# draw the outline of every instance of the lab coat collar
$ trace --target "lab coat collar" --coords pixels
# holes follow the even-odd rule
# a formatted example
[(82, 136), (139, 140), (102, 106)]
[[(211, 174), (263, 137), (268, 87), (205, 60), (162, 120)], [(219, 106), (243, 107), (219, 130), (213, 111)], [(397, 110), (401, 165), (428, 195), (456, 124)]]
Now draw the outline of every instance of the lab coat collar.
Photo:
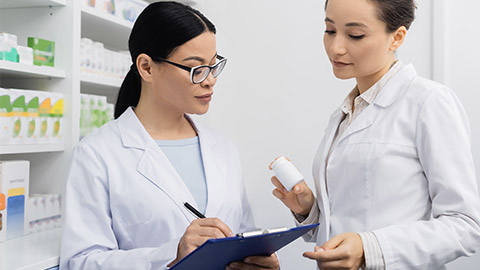
[[(146, 130), (143, 125), (138, 118), (133, 110), (133, 107), (129, 107), (118, 119), (117, 124), (118, 125), (121, 138), (124, 147), (131, 147), (145, 150), (146, 146), (150, 140), (154, 142), (153, 140)], [(199, 136), (205, 143), (211, 147), (215, 146), (216, 140), (206, 132), (205, 128), (187, 115), (185, 115), (187, 120), (191, 123), (194, 128)]]
[[(118, 119), (117, 123), (122, 141), (124, 147), (135, 148), (145, 151), (139, 160), (137, 166), (137, 171), (144, 176), (156, 186), (164, 191), (175, 203), (188, 220), (191, 221), (196, 218), (183, 206), (184, 202), (188, 202), (198, 209), (195, 199), (188, 188), (180, 177), (175, 169), (158, 145), (145, 129), (130, 106)], [(202, 156), (206, 176), (208, 197), (206, 211), (206, 216), (216, 216), (223, 202), (226, 188), (226, 173), (221, 161), (214, 154), (213, 149), (216, 144), (216, 140), (207, 129), (186, 115), (187, 120), (191, 122), (199, 137)]]
[(385, 85), (380, 92), (374, 102), (377, 105), (384, 108), (389, 106), (393, 104), (402, 94), (406, 84), (410, 84), (413, 78), (417, 76), (416, 70), (412, 64), (408, 64), (403, 66)]

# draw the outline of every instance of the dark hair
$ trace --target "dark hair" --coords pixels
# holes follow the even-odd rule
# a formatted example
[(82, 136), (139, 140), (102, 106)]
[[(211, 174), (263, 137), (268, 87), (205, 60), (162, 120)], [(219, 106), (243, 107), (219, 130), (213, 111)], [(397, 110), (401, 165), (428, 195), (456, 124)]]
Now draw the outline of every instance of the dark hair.
[[(391, 33), (396, 31), (399, 27), (404, 26), (408, 30), (415, 18), (415, 13), (416, 5), (414, 0), (368, 0), (374, 3), (377, 7), (379, 11), (377, 15), (379, 19), (385, 23), (387, 32)], [(325, 9), (326, 9), (328, 4), (328, 0), (326, 0)]]
[(197, 10), (183, 4), (171, 1), (173, 2), (156, 2), (151, 4), (144, 9), (135, 22), (130, 35), (128, 42), (129, 49), (133, 63), (122, 84), (119, 91), (115, 107), (114, 117), (117, 118), (130, 106), (135, 106), (139, 103), (141, 88), (141, 79), (136, 66), (136, 60), (138, 56), (143, 53), (152, 56), (166, 58), (179, 46), (207, 31), (216, 33), (215, 26), (202, 14)]

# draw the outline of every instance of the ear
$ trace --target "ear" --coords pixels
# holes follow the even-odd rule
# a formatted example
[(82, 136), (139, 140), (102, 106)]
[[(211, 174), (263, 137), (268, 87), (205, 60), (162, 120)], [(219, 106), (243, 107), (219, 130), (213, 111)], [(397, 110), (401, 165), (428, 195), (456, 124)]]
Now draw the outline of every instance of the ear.
[(143, 53), (139, 55), (138, 56), (136, 60), (136, 66), (138, 71), (140, 75), (144, 81), (149, 82), (152, 80), (152, 69), (153, 61), (149, 55)]
[(392, 42), (389, 49), (391, 50), (389, 51), (395, 51), (402, 45), (404, 41), (406, 36), (407, 30), (405, 26), (401, 26), (393, 33), (392, 34), (393, 41)]

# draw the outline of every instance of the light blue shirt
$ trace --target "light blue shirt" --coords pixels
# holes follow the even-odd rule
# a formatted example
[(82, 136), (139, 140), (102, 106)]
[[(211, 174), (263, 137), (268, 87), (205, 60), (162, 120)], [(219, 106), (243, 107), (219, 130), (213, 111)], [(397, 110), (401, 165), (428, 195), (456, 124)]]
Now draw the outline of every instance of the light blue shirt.
[(203, 213), (205, 212), (207, 201), (207, 191), (206, 180), (200, 146), (199, 140), (198, 136), (192, 138), (177, 140), (155, 140), (160, 147), (186, 185), (189, 189), (195, 199), (198, 206), (198, 210)]

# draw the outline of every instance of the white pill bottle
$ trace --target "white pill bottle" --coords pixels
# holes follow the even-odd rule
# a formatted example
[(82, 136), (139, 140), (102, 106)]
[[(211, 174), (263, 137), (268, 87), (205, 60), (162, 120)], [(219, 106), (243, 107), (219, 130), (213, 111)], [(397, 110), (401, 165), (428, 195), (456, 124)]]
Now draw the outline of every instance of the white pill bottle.
[(293, 187), (304, 179), (303, 175), (300, 172), (292, 162), (287, 158), (283, 156), (279, 156), (271, 165), (271, 168), (278, 179), (288, 191), (291, 191)]

